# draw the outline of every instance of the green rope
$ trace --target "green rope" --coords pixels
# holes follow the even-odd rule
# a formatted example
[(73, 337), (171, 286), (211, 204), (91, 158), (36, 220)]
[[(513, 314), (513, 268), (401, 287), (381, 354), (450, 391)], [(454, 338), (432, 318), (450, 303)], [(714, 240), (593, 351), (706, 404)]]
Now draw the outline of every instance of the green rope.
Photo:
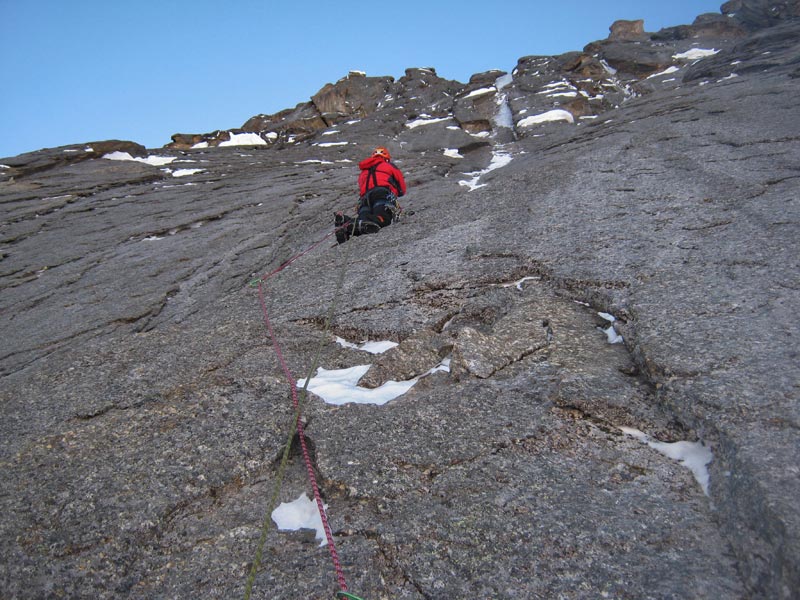
[[(257, 571), (260, 567), (264, 548), (272, 522), (271, 516), (276, 506), (286, 469), (293, 439), (297, 430), (297, 421), (302, 413), (302, 408), (307, 396), (308, 385), (317, 368), (322, 349), (326, 341), (338, 302), (338, 298), (344, 282), (351, 244), (345, 246), (345, 251), (334, 294), (326, 319), (324, 330), (303, 387), (298, 397), (298, 406), (295, 412), (276, 476), (276, 480), (262, 527), (261, 533), (253, 563), (247, 579), (244, 600), (250, 600), (251, 595)], [(344, 598), (350, 597), (358, 599), (354, 596), (344, 596)], [(251, 285), (257, 281), (261, 280), (252, 280)]]

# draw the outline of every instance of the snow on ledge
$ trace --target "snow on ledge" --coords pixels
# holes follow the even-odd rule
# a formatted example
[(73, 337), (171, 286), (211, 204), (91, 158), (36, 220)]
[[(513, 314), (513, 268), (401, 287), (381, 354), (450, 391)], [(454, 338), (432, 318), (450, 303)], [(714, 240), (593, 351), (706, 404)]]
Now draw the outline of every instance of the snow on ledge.
[(635, 438), (672, 459), (678, 461), (684, 466), (691, 470), (706, 496), (708, 496), (708, 489), (710, 478), (707, 466), (713, 459), (712, 449), (701, 441), (696, 442), (680, 441), (672, 443), (654, 441), (646, 434), (636, 429), (627, 427), (618, 427), (622, 432)]
[(489, 87), (477, 89), (473, 91), (464, 97), (464, 99), (480, 96), (490, 93), (494, 93), (498, 90), (494, 85)]
[(679, 60), (696, 60), (712, 56), (720, 52), (719, 50), (713, 49), (706, 49), (694, 48), (685, 52), (673, 55), (673, 58)]
[(230, 139), (219, 143), (219, 147), (234, 146), (245, 146), (268, 145), (266, 141), (259, 135), (255, 133), (241, 133), (239, 134), (230, 134)]
[(604, 329), (600, 327), (597, 328), (605, 333), (609, 344), (615, 344), (624, 343), (624, 337), (618, 334), (613, 324), (617, 320), (614, 316), (608, 313), (602, 312), (597, 312), (598, 315), (605, 320), (610, 322), (609, 328)]
[(398, 343), (389, 341), (364, 342), (359, 345), (349, 342), (342, 338), (337, 336), (335, 339), (337, 344), (343, 347), (355, 349), (367, 352), (373, 354), (381, 354), (399, 345)]
[(181, 177), (193, 175), (204, 171), (204, 169), (198, 168), (193, 169), (179, 169), (172, 172), (173, 177)]
[(116, 151), (111, 153), (105, 154), (102, 158), (110, 160), (125, 161), (133, 161), (140, 162), (154, 166), (163, 166), (171, 163), (178, 158), (176, 157), (165, 157), (152, 155), (145, 158), (139, 157), (134, 157), (127, 152)]
[(680, 71), (679, 67), (673, 65), (662, 71), (651, 75), (646, 78), (651, 79), (671, 74)]
[(521, 120), (517, 124), (518, 127), (527, 127), (538, 123), (564, 121), (570, 123), (574, 123), (574, 116), (568, 111), (561, 109), (556, 109), (540, 114), (527, 117)]
[(405, 126), (410, 129), (413, 129), (417, 127), (451, 120), (451, 117), (437, 118), (431, 118), (421, 114), (421, 118), (417, 119), (406, 124)]
[(605, 329), (600, 329), (606, 334), (608, 343), (611, 344), (619, 344), (624, 342), (623, 336), (619, 335), (616, 331), (613, 325), (612, 325)]
[(516, 290), (523, 291), (523, 287), (525, 282), (530, 281), (537, 281), (542, 279), (538, 276), (525, 276), (515, 282), (511, 283), (502, 284), (502, 288), (516, 287)]

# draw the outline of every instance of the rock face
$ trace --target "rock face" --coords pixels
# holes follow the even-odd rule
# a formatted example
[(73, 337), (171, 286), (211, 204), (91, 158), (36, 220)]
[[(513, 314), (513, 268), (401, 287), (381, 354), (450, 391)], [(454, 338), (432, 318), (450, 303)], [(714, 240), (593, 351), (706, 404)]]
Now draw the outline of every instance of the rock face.
[[(440, 79), (431, 68), (410, 69), (398, 81), (352, 74), (293, 109), (253, 118), (240, 130), (180, 136), (171, 147), (149, 152), (130, 143), (78, 145), (0, 160), (2, 325), (0, 451), (0, 595), (4, 598), (241, 598), (295, 413), (252, 280), (322, 242), (263, 284), (264, 305), (294, 377), (305, 377), (322, 342), (319, 366), (330, 370), (370, 364), (362, 386), (420, 378), (408, 392), (384, 405), (328, 405), (312, 394), (303, 411), (314, 462), (349, 588), (363, 598), (795, 598), (800, 587), (800, 481), (798, 474), (800, 249), (798, 75), (800, 28), (793, 3), (744, 1), (724, 5), (725, 21), (709, 17), (632, 41), (610, 38), (558, 57), (522, 57), (513, 71), (479, 73), (466, 84)], [(354, 206), (355, 163), (377, 145), (388, 145), (410, 184), (403, 218), (378, 234), (332, 244), (332, 212)], [(337, 588), (327, 553), (309, 531), (268, 533), (254, 596), (331, 598)], [(658, 443), (700, 441), (712, 452), (707, 495), (690, 470), (657, 450)], [(289, 502), (310, 489), (302, 459), (292, 453), (278, 499)], [(336, 335), (352, 342), (391, 340), (400, 345), (378, 356), (335, 343)], [(248, 148), (212, 147), (238, 133), (256, 133), (266, 144)], [(102, 159), (111, 148), (137, 156), (170, 156), (170, 163)], [(646, 433), (652, 445), (623, 432), (623, 426)], [(333, 303), (330, 332), (323, 326)]]
[(721, 12), (735, 20), (748, 30), (752, 31), (769, 27), (789, 19), (800, 17), (800, 1), (796, 0), (732, 0), (722, 5)]

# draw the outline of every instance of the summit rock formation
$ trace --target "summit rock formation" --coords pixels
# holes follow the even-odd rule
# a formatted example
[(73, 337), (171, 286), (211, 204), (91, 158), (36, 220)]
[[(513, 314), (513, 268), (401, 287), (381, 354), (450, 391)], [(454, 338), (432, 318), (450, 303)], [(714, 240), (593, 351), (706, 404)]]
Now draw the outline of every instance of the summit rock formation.
[[(2, 328), (0, 364), (0, 598), (242, 598), (294, 413), (253, 281), (325, 240), (263, 283), (265, 306), (294, 377), (306, 377), (321, 343), (320, 367), (331, 370), (370, 364), (360, 387), (420, 378), (405, 394), (383, 405), (331, 405), (312, 393), (303, 411), (313, 459), (349, 589), (364, 599), (525, 598), (796, 598), (800, 589), (800, 369), (798, 363), (800, 288), (800, 2), (736, 0), (688, 24), (649, 33), (640, 21), (615, 22), (608, 38), (561, 56), (522, 56), (513, 70), (477, 73), (466, 84), (440, 78), (434, 68), (410, 68), (398, 80), (352, 72), (292, 109), (251, 118), (240, 129), (176, 135), (159, 150), (124, 141), (91, 142), (0, 159)], [(389, 147), (410, 184), (401, 221), (375, 235), (332, 243), (332, 213), (355, 205), (357, 162), (379, 144)], [(271, 529), (254, 583), (254, 597), (332, 598), (338, 589), (328, 555), (309, 532)], [(310, 491), (301, 457), (293, 449), (279, 499), (287, 503)], [(397, 342), (398, 346), (376, 356), (355, 348), (364, 340)], [(688, 448), (705, 458), (693, 471), (670, 456)]]

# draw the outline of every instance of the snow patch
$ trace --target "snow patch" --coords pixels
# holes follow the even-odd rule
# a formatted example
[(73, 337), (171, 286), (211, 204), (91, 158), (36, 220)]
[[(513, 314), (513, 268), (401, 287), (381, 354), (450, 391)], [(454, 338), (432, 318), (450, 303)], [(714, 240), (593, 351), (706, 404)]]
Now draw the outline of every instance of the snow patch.
[[(539, 93), (547, 93), (557, 88), (561, 88), (574, 89), (574, 86), (569, 82), (565, 80), (561, 80), (561, 81), (549, 83), (542, 86), (547, 91)], [(554, 89), (548, 89), (552, 87)]]
[(485, 95), (489, 93), (495, 93), (497, 90), (497, 88), (493, 86), (489, 86), (491, 87), (481, 88), (473, 91), (464, 97), (465, 99), (480, 96)]
[(514, 129), (513, 116), (509, 103), (507, 92), (500, 93), (501, 90), (509, 85), (514, 80), (511, 75), (507, 74), (499, 77), (495, 81), (495, 86), (498, 91), (495, 101), (498, 107), (498, 109), (492, 120), (496, 127), (501, 128)]
[(518, 127), (527, 127), (538, 123), (564, 121), (571, 123), (574, 123), (574, 116), (568, 111), (561, 109), (556, 109), (540, 114), (527, 117), (518, 122)]
[(219, 147), (228, 146), (244, 146), (267, 145), (267, 142), (259, 135), (255, 133), (241, 133), (239, 134), (230, 134), (230, 139), (219, 143)]
[(465, 173), (463, 174), (466, 175), (471, 176), (471, 179), (459, 181), (459, 185), (469, 188), (469, 191), (473, 191), (482, 187), (484, 187), (488, 184), (479, 184), (480, 178), (485, 174), (494, 170), (505, 166), (511, 162), (513, 158), (510, 154), (500, 151), (494, 151), (492, 159), (488, 167), (481, 171)]
[(351, 343), (340, 337), (335, 338), (336, 343), (344, 347), (365, 351), (372, 354), (381, 354), (399, 345), (398, 343), (389, 341), (379, 341), (373, 342), (369, 341), (358, 344)]
[(610, 66), (606, 61), (601, 59), (601, 64), (606, 71), (608, 73), (613, 76), (617, 74), (617, 70)]
[(523, 284), (527, 281), (537, 281), (542, 278), (538, 276), (526, 276), (517, 281), (513, 283), (503, 284), (502, 287), (506, 288), (514, 286), (518, 291), (523, 291)]
[(690, 469), (703, 490), (704, 494), (708, 496), (708, 489), (710, 478), (707, 466), (713, 459), (712, 449), (701, 441), (695, 442), (681, 441), (670, 443), (655, 441), (641, 431), (627, 427), (618, 427), (626, 434), (632, 436), (672, 459), (678, 461), (684, 466)]
[(719, 50), (713, 49), (704, 49), (694, 48), (685, 52), (673, 55), (673, 58), (679, 60), (696, 60), (701, 59), (712, 56), (720, 52)]
[(204, 141), (203, 142), (199, 142), (190, 147), (192, 148), (190, 149), (204, 149), (209, 147), (209, 146), (208, 142)]
[[(326, 403), (334, 405), (344, 405), (349, 403), (383, 405), (407, 392), (422, 378), (433, 373), (441, 371), (449, 372), (450, 359), (446, 359), (438, 365), (421, 376), (405, 381), (398, 382), (390, 380), (379, 387), (374, 389), (360, 387), (356, 384), (372, 365), (363, 365), (337, 370), (327, 370), (323, 368), (318, 368), (316, 376), (311, 378), (308, 384), (308, 390), (323, 399)], [(297, 383), (298, 387), (303, 387), (307, 384), (305, 379), (300, 379)]]
[(510, 107), (505, 100), (500, 106), (498, 112), (495, 116), (494, 121), (497, 126), (512, 129), (513, 127), (513, 114)]
[(163, 185), (159, 186), (159, 189), (172, 189), (182, 187), (195, 186), (198, 184), (191, 182), (186, 182), (188, 183), (173, 185)]
[(606, 334), (607, 338), (609, 344), (617, 344), (625, 342), (623, 336), (619, 335), (616, 331), (613, 325), (612, 325), (605, 329), (600, 329)]
[(510, 73), (499, 77), (495, 82), (495, 86), (498, 91), (502, 90), (513, 82), (513, 75)]
[(610, 322), (611, 324), (608, 328), (604, 329), (602, 327), (598, 327), (599, 330), (606, 334), (609, 344), (615, 344), (624, 343), (624, 337), (618, 334), (613, 325), (616, 319), (613, 315), (603, 312), (597, 312), (598, 315), (605, 320)]
[(125, 161), (133, 161), (140, 162), (154, 166), (161, 166), (169, 164), (177, 159), (177, 157), (167, 157), (151, 155), (145, 158), (132, 156), (127, 152), (116, 151), (111, 153), (105, 154), (102, 158), (110, 160)]
[(468, 188), (470, 192), (479, 188), (486, 187), (485, 183), (478, 183), (483, 175), (490, 172), (505, 166), (513, 160), (512, 156), (506, 152), (493, 151), (492, 154), (492, 159), (487, 167), (482, 171), (473, 171), (469, 173), (464, 173), (464, 175), (471, 175), (473, 179), (465, 179), (458, 182), (458, 184)]
[(197, 168), (195, 169), (179, 169), (172, 172), (173, 177), (182, 177), (196, 174), (204, 171), (204, 169)]
[(448, 157), (453, 158), (465, 158), (459, 153), (458, 149), (444, 149), (443, 154)]
[(674, 73), (680, 70), (679, 67), (674, 66), (670, 66), (665, 70), (651, 75), (646, 78), (649, 79), (655, 78)]
[[(295, 531), (303, 529), (316, 530), (315, 539), (321, 540), (319, 547), (327, 545), (327, 540), (319, 511), (318, 505), (303, 492), (294, 502), (282, 503), (273, 510), (271, 517), (280, 531)], [(327, 505), (322, 506), (327, 510)]]
[(413, 129), (417, 127), (451, 120), (451, 117), (437, 118), (432, 118), (425, 115), (421, 115), (421, 117), (417, 119), (406, 124), (406, 128)]

